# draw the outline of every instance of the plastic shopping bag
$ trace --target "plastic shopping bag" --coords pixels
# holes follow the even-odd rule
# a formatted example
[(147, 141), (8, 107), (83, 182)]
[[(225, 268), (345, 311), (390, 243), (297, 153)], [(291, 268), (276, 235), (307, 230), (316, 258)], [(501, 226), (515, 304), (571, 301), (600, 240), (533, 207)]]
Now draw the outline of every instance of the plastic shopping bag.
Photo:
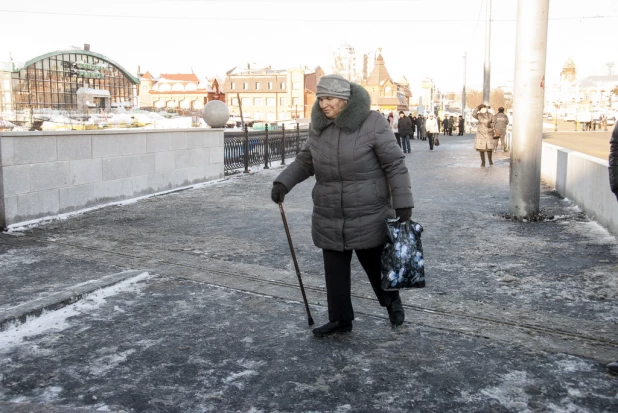
[(381, 271), (382, 275), (381, 286), (383, 290), (395, 290), (411, 288), (421, 288), (425, 287), (425, 280), (423, 251), (421, 241), (421, 235), (423, 228), (419, 223), (409, 220), (402, 223), (397, 219), (387, 219), (386, 224), (389, 239), (382, 253), (381, 262)]

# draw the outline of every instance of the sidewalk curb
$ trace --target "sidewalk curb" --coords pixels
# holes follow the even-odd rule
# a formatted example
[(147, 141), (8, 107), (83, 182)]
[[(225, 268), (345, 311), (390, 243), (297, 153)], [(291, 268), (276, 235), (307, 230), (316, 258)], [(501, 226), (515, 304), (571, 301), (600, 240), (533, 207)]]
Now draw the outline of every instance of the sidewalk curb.
[(25, 323), (30, 318), (37, 317), (46, 311), (52, 311), (60, 309), (78, 301), (94, 291), (114, 285), (120, 282), (145, 272), (141, 270), (130, 270), (105, 276), (97, 280), (92, 280), (70, 287), (66, 290), (61, 292), (52, 294), (46, 297), (18, 305), (0, 313), (0, 331), (5, 331), (11, 326), (15, 326)]

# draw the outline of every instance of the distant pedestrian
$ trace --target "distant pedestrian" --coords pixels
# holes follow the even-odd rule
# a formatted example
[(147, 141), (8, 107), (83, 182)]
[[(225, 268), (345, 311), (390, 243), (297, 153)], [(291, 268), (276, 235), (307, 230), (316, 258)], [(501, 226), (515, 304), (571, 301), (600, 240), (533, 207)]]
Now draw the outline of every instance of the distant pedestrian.
[(493, 147), (493, 137), (492, 116), (488, 111), (488, 106), (482, 103), (473, 110), (472, 115), (474, 118), (478, 120), (478, 124), (474, 147), (480, 154), (482, 164), (479, 166), (484, 167), (486, 166), (485, 159), (486, 152), (490, 166), (493, 165), (492, 155)]
[(416, 118), (416, 125), (417, 139), (422, 140), (423, 138), (422, 134), (423, 124), (423, 118), (421, 114), (419, 113)]
[(421, 116), (421, 136), (422, 136), (424, 141), (428, 140), (427, 139), (427, 129), (425, 125), (426, 121), (427, 123), (427, 119), (425, 116)]
[(463, 116), (459, 115), (458, 124), (458, 136), (463, 136), (464, 134), (465, 122)]
[(392, 113), (390, 113), (388, 119), (394, 134), (397, 142), (400, 147), (402, 147), (401, 137), (398, 128), (399, 124), (399, 120), (395, 118), (394, 117)]
[(442, 121), (442, 131), (443, 135), (446, 135), (448, 128), (448, 119), (445, 117)]
[(442, 122), (441, 118), (438, 115), (436, 119), (437, 120), (438, 128), (438, 134), (439, 134), (441, 130)]
[(415, 139), (416, 120), (413, 116), (411, 112), (410, 112), (408, 116), (411, 122), (411, 131), (410, 138), (411, 140)]
[(452, 136), (452, 134), (454, 126), (454, 121), (452, 116), (449, 116), (448, 121), (448, 129), (447, 131), (449, 136)]
[(509, 120), (508, 116), (504, 112), (504, 107), (498, 107), (498, 113), (493, 116), (494, 138), (494, 150), (497, 150), (498, 143), (500, 143), (502, 148), (503, 153), (507, 151), (505, 140), (507, 129), (508, 124), (509, 126)]
[(311, 110), (311, 128), (306, 142), (294, 161), (279, 174), (272, 184), (271, 199), (276, 203), (283, 203), (286, 194), (298, 184), (311, 176), (315, 177), (311, 231), (314, 244), (322, 249), (329, 322), (312, 331), (317, 338), (351, 331), (354, 318), (351, 296), (351, 260), (354, 252), (367, 275), (380, 305), (386, 307), (390, 322), (396, 327), (404, 322), (405, 315), (399, 291), (386, 291), (381, 288), (381, 253), (387, 241), (386, 219), (398, 217), (401, 223), (410, 220), (414, 206), (409, 172), (405, 162), (405, 156), (397, 145), (392, 131), (385, 117), (370, 109), (370, 96), (363, 87), (338, 75), (328, 75), (320, 78), (317, 86), (316, 101)]
[(410, 119), (407, 117), (403, 111), (399, 111), (399, 117), (398, 121), (399, 125), (399, 133), (401, 141), (401, 145), (404, 153), (411, 153), (410, 139), (410, 135), (412, 132), (412, 127)]
[(434, 115), (430, 114), (428, 119), (427, 119), (425, 124), (427, 136), (427, 138), (429, 142), (430, 151), (434, 151), (434, 144), (436, 135), (437, 137), (438, 131), (438, 124), (436, 119), (434, 119)]

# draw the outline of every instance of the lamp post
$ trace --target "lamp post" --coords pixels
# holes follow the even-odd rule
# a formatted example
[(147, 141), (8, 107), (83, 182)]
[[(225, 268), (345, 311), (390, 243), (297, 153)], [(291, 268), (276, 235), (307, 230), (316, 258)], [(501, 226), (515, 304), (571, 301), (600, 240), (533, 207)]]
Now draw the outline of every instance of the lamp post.
[(558, 131), (557, 121), (558, 119), (558, 110), (561, 104), (561, 102), (559, 101), (553, 103), (554, 105), (555, 110), (554, 117), (554, 132)]

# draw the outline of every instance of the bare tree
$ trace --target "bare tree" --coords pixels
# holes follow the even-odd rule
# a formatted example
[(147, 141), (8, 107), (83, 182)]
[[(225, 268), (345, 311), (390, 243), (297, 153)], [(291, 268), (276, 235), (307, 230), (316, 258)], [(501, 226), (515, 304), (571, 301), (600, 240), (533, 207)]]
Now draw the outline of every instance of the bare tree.
[(483, 91), (481, 90), (475, 90), (471, 89), (466, 91), (466, 107), (469, 108), (474, 108), (480, 104), (483, 103)]

